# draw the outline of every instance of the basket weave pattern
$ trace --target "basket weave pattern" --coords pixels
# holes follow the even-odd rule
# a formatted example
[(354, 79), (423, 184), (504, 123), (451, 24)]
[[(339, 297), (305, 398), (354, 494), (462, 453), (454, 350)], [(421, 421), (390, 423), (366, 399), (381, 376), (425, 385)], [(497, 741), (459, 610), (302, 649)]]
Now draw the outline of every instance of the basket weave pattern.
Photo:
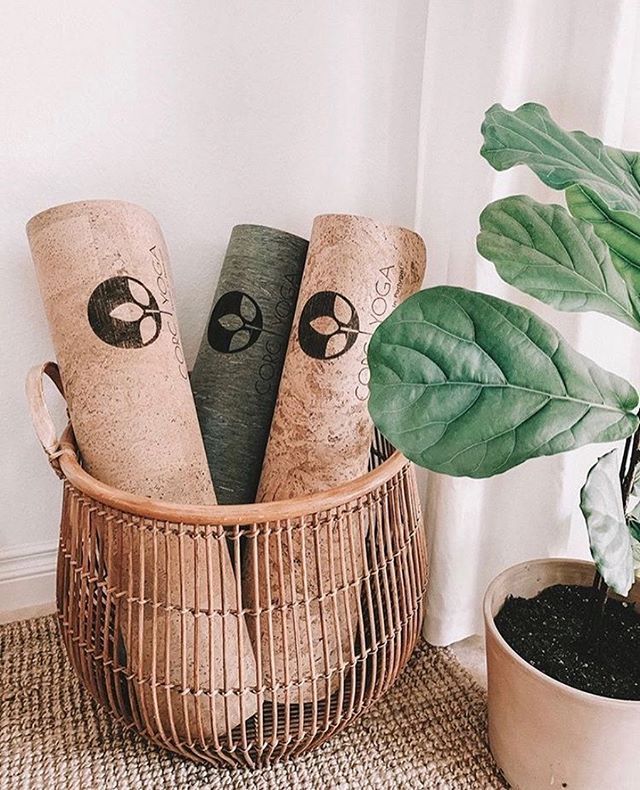
[[(125, 726), (132, 727), (161, 746), (189, 758), (224, 765), (264, 766), (317, 747), (360, 715), (388, 689), (409, 658), (419, 635), (427, 573), (426, 549), (414, 474), (408, 462), (378, 436), (372, 448), (370, 472), (359, 480), (328, 492), (285, 502), (246, 506), (181, 507), (130, 496), (95, 481), (81, 467), (70, 427), (55, 451), (48, 451), (64, 485), (57, 581), (57, 601), (62, 637), (74, 670), (93, 696)], [(230, 601), (220, 584), (223, 551), (230, 553), (235, 575), (235, 594)], [(281, 558), (293, 547), (297, 535), (307, 546), (300, 562), (274, 563), (268, 554)], [(264, 576), (285, 567), (276, 580)], [(248, 590), (245, 579), (256, 579)]]

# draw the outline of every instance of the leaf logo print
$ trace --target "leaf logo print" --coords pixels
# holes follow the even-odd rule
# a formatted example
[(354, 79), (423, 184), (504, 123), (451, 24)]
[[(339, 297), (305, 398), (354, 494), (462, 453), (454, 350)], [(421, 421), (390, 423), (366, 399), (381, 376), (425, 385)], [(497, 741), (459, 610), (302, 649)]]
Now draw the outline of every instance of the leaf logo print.
[(162, 312), (152, 292), (139, 280), (126, 276), (117, 276), (108, 279), (99, 284), (92, 293), (87, 306), (87, 317), (92, 330), (104, 342), (117, 348), (141, 348), (149, 345), (157, 339), (162, 327)]
[(130, 292), (137, 305), (142, 306), (149, 306), (153, 297), (146, 287), (140, 281), (130, 278), (128, 283)]
[(327, 316), (321, 316), (311, 321), (310, 324), (314, 331), (321, 335), (326, 335), (328, 336), (336, 334), (340, 329), (340, 325), (333, 317)]
[(138, 305), (128, 301), (127, 303), (121, 304), (113, 308), (110, 313), (110, 317), (115, 318), (121, 321), (140, 321), (144, 314), (143, 309)]
[(360, 331), (359, 317), (355, 307), (345, 296), (333, 291), (322, 291), (315, 294), (306, 302), (300, 317), (298, 335), (301, 348), (310, 357), (324, 360), (333, 359), (341, 356), (354, 346)]
[(207, 339), (211, 348), (222, 353), (238, 353), (251, 347), (258, 339), (264, 330), (262, 312), (257, 302), (247, 294), (240, 291), (231, 291), (222, 295), (216, 303), (211, 315), (207, 332)]
[(220, 325), (225, 329), (230, 332), (236, 332), (241, 329), (245, 327), (244, 321), (240, 316), (232, 314), (224, 315), (220, 318)]

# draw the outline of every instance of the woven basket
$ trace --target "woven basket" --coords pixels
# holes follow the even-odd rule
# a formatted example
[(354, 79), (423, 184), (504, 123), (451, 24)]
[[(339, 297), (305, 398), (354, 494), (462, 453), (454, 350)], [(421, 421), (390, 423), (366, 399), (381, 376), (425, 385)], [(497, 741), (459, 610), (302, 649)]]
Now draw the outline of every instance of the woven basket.
[[(151, 500), (111, 488), (91, 477), (82, 467), (70, 424), (59, 441), (44, 400), (44, 374), (48, 375), (62, 392), (57, 365), (48, 363), (29, 372), (27, 387), (36, 432), (64, 488), (57, 573), (57, 604), (62, 638), (75, 672), (94, 698), (120, 721), (165, 748), (189, 758), (218, 765), (258, 767), (310, 751), (350, 723), (386, 692), (406, 663), (419, 636), (427, 576), (426, 549), (414, 474), (407, 460), (376, 435), (371, 451), (370, 472), (355, 481), (321, 493), (286, 501), (242, 506), (188, 506)], [(316, 550), (303, 553), (303, 561), (283, 564), (289, 578), (268, 579), (265, 588), (282, 590), (278, 600), (263, 601), (258, 590), (242, 588), (248, 563), (254, 579), (279, 567), (264, 558), (265, 551), (285, 555), (299, 529), (299, 536)], [(220, 604), (219, 594), (206, 596), (215, 587), (220, 545), (230, 552), (236, 578), (236, 600)], [(183, 589), (186, 575), (195, 575), (196, 602), (161, 594), (164, 589)], [(212, 619), (223, 617), (224, 634), (233, 634), (233, 650), (213, 637)], [(337, 649), (323, 650), (310, 637), (319, 620), (326, 643), (337, 643)], [(289, 677), (292, 657), (308, 670), (302, 680)], [(293, 641), (287, 637), (286, 617), (302, 624)], [(155, 671), (145, 677), (143, 655), (152, 655)], [(165, 585), (158, 583), (178, 564), (178, 578)], [(179, 688), (167, 679), (176, 677), (175, 666), (182, 668)], [(240, 679), (229, 685), (226, 674)]]

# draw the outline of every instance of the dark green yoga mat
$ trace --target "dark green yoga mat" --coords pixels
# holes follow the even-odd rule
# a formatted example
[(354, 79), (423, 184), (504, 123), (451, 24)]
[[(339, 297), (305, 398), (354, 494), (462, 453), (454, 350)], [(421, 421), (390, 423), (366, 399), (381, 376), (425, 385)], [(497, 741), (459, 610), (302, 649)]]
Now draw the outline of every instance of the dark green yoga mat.
[(283, 231), (259, 225), (238, 225), (233, 228), (220, 276), (208, 325), (203, 337), (191, 379), (198, 415), (218, 502), (222, 504), (254, 503), (275, 404), (308, 245), (306, 240)]

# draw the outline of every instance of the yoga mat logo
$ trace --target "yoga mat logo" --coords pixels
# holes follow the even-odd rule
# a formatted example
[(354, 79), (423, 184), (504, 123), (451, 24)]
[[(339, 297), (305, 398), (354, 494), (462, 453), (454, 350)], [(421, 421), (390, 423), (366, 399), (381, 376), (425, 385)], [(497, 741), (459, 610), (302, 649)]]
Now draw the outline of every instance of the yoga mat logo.
[(224, 353), (238, 353), (251, 347), (258, 339), (264, 330), (262, 312), (258, 304), (252, 297), (240, 291), (231, 291), (222, 295), (216, 303), (212, 312), (208, 327), (207, 336), (209, 345), (215, 350)]
[(141, 348), (149, 345), (155, 341), (159, 335), (162, 327), (162, 314), (171, 315), (168, 311), (160, 311), (157, 300), (152, 293), (140, 280), (127, 276), (116, 276), (102, 282), (94, 290), (88, 302), (88, 320), (93, 331), (101, 340), (112, 346), (120, 348)]
[(300, 345), (303, 351), (312, 358), (325, 360), (337, 358), (349, 351), (355, 343), (359, 334), (369, 334), (361, 332), (359, 317), (355, 307), (345, 296), (333, 291), (321, 291), (309, 298), (304, 307), (300, 317), (298, 333)]

